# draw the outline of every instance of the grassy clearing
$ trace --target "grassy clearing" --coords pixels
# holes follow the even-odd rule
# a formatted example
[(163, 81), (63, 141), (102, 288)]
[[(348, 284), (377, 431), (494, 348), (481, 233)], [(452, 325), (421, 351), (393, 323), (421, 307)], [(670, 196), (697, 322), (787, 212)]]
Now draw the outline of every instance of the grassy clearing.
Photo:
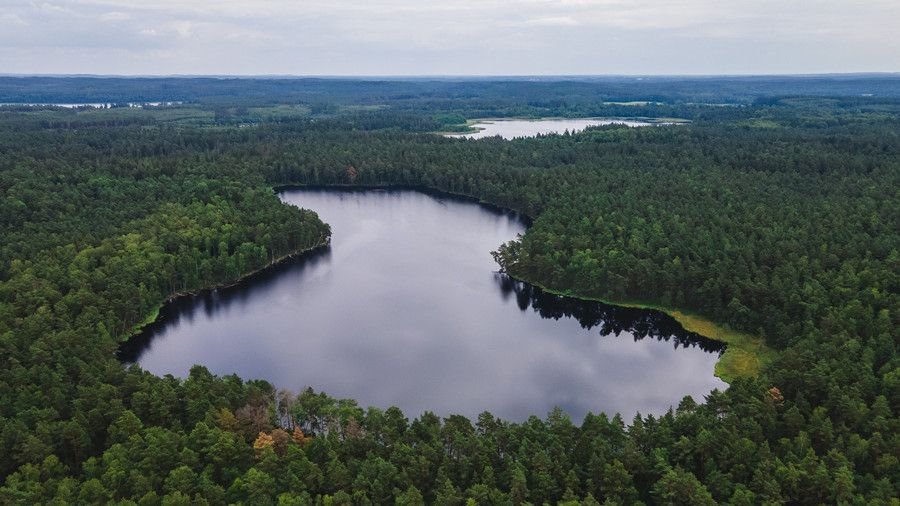
[(726, 326), (714, 322), (702, 316), (652, 304), (627, 302), (623, 303), (612, 301), (600, 301), (609, 304), (623, 306), (657, 310), (665, 313), (672, 317), (686, 330), (716, 341), (724, 342), (728, 346), (715, 367), (715, 375), (724, 381), (729, 383), (740, 377), (754, 377), (758, 376), (763, 367), (769, 363), (774, 357), (774, 351), (766, 345), (762, 338), (730, 329)]
[(370, 105), (354, 104), (349, 104), (347, 105), (342, 105), (338, 107), (338, 110), (342, 112), (369, 112), (383, 110), (389, 108), (389, 106), (385, 104), (374, 104)]
[(155, 322), (159, 316), (160, 311), (162, 308), (163, 304), (159, 304), (139, 323), (133, 327), (125, 334), (118, 339), (123, 342), (138, 334), (147, 326)]
[(191, 125), (200, 125), (214, 122), (214, 112), (191, 106), (179, 106), (173, 106), (147, 109), (137, 108), (89, 109), (77, 112), (76, 116), (82, 119), (102, 120), (115, 119), (125, 120), (134, 118), (143, 119), (150, 117), (161, 123), (167, 123)]
[(311, 113), (311, 109), (307, 106), (296, 104), (284, 104), (275, 106), (261, 107), (252, 107), (248, 109), (247, 120), (254, 122), (260, 122), (281, 121), (297, 118), (308, 117)]
[(760, 129), (777, 129), (782, 128), (782, 125), (773, 120), (758, 118), (759, 119), (748, 120), (741, 123), (741, 124), (751, 128)]
[(729, 329), (698, 315), (688, 314), (681, 311), (659, 308), (675, 319), (687, 330), (711, 339), (724, 342), (728, 345), (725, 352), (717, 363), (715, 369), (715, 374), (724, 381), (730, 382), (739, 377), (750, 377), (757, 376), (762, 368), (773, 360), (775, 351), (768, 347), (762, 338)]

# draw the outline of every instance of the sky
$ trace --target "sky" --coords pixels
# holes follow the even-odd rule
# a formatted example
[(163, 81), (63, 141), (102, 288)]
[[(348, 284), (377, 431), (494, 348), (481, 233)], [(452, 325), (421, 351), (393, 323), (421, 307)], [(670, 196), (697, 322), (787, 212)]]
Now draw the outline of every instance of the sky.
[(0, 0), (0, 74), (229, 75), (317, 75), (414, 76), (435, 75), (780, 74), (900, 71), (900, 0), (288, 0)]

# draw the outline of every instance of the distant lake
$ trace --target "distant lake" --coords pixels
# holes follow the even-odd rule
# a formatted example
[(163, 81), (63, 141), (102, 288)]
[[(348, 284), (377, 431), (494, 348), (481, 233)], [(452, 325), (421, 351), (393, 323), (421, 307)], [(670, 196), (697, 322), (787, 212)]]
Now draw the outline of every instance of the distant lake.
[(154, 107), (180, 105), (181, 101), (170, 102), (136, 102), (114, 103), (0, 103), (0, 107), (5, 106), (50, 106), (70, 109), (83, 108), (105, 108), (124, 107), (135, 108)]
[(184, 378), (193, 364), (203, 364), (216, 374), (264, 379), (295, 392), (309, 386), (336, 397), (356, 399), (362, 406), (399, 407), (411, 418), (429, 409), (439, 415), (462, 414), (473, 418), (483, 411), (518, 422), (533, 414), (543, 416), (557, 404), (579, 422), (586, 412), (621, 412), (629, 421), (635, 412), (661, 414), (687, 394), (700, 401), (710, 390), (727, 386), (712, 375), (722, 345), (685, 331), (672, 318), (655, 311), (622, 308), (555, 296), (497, 273), (490, 251), (526, 230), (520, 217), (466, 201), (412, 191), (361, 191), (294, 189), (279, 193), (284, 202), (314, 210), (333, 228), (332, 246), (269, 271), (234, 287), (183, 299), (164, 308), (158, 322), (121, 348), (121, 357), (159, 375), (172, 374)]
[(563, 133), (567, 131), (572, 133), (581, 131), (588, 127), (613, 124), (620, 124), (632, 127), (637, 127), (674, 124), (670, 123), (604, 118), (583, 118), (575, 119), (508, 120), (504, 119), (479, 121), (470, 126), (479, 130), (478, 132), (458, 134), (445, 134), (450, 137), (477, 139), (496, 136), (500, 136), (506, 139), (511, 139), (523, 137), (532, 137), (542, 134)]

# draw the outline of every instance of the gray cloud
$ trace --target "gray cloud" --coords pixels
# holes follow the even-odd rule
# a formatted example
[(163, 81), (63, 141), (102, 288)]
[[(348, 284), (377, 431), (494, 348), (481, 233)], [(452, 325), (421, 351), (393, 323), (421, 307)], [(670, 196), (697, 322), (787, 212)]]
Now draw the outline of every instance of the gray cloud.
[(894, 33), (900, 18), (900, 3), (895, 0), (842, 1), (824, 0), (463, 0), (438, 2), (423, 0), (143, 0), (5, 0), (0, 17), (0, 73), (205, 74), (316, 74), (341, 75), (679, 73), (784, 73), (900, 70), (900, 40)]

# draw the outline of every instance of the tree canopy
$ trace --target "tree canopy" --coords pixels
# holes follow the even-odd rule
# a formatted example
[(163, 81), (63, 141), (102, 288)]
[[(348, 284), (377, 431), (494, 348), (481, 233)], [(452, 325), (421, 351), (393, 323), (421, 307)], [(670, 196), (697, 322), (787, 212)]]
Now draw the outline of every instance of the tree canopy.
[[(471, 104), (456, 96), (440, 107), (383, 96), (377, 108), (309, 101), (301, 110), (234, 102), (140, 109), (66, 110), (43, 107), (0, 107), (0, 466), (2, 503), (293, 504), (893, 504), (900, 493), (900, 372), (896, 350), (900, 277), (900, 102), (890, 98), (780, 96), (728, 108), (685, 104), (677, 99), (641, 106), (605, 105), (583, 89), (557, 106), (575, 111), (629, 110), (635, 117), (682, 111), (693, 120), (689, 125), (633, 129), (614, 125), (514, 141), (449, 139), (429, 133), (492, 108), (512, 114), (535, 105), (506, 101), (473, 87)], [(197, 365), (187, 378), (158, 377), (116, 360), (115, 348), (172, 296), (227, 283), (327, 241), (331, 230), (314, 213), (281, 204), (271, 187), (288, 184), (420, 187), (463, 195), (522, 212), (534, 219), (526, 234), (496, 251), (498, 262), (510, 275), (574, 295), (657, 304), (691, 311), (765, 339), (778, 353), (761, 373), (701, 399), (674, 399), (670, 413), (624, 420), (613, 413), (596, 413), (574, 422), (561, 410), (515, 424), (484, 413), (476, 420), (425, 413), (411, 420), (396, 407), (365, 407), (307, 389), (213, 374)]]

